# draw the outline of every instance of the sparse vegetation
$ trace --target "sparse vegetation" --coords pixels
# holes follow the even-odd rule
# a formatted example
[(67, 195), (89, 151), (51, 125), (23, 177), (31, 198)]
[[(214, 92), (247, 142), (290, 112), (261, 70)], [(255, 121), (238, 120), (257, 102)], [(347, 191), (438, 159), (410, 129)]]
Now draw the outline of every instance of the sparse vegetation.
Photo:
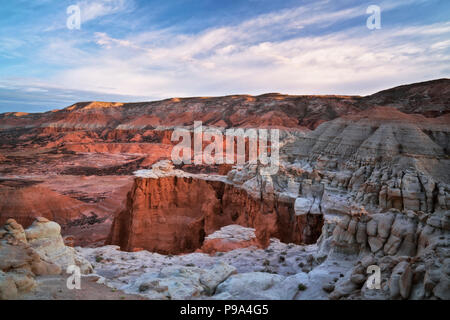
[(263, 272), (273, 274), (279, 274), (274, 270), (272, 270), (268, 268), (266, 268), (261, 271)]
[(144, 283), (142, 283), (139, 287), (139, 292), (143, 292), (147, 291), (150, 287), (148, 284)]
[(303, 291), (307, 289), (307, 286), (302, 283), (301, 282), (298, 286), (298, 290), (301, 291)]

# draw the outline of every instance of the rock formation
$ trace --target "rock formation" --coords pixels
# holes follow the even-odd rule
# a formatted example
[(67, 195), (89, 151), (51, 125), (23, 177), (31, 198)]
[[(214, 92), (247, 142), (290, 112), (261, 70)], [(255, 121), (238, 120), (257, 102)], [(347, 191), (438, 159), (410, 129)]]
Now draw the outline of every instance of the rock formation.
[(224, 263), (220, 263), (209, 269), (202, 269), (194, 267), (179, 267), (173, 266), (163, 268), (159, 273), (145, 273), (128, 286), (123, 288), (127, 292), (135, 292), (137, 291), (151, 299), (170, 299), (174, 300), (185, 299), (190, 299), (214, 293), (218, 285), (226, 279), (232, 274), (236, 272), (235, 268)]
[(15, 299), (20, 295), (33, 289), (36, 285), (35, 277), (45, 275), (54, 275), (59, 274), (70, 265), (74, 265), (79, 266), (82, 273), (88, 273), (92, 272), (92, 265), (82, 257), (76, 254), (73, 248), (66, 247), (63, 242), (60, 232), (61, 229), (59, 225), (44, 218), (37, 218), (31, 226), (26, 230), (13, 219), (9, 219), (0, 231), (0, 299)]
[(258, 247), (259, 243), (256, 237), (255, 232), (253, 228), (248, 228), (237, 225), (228, 225), (213, 233), (207, 236), (204, 240), (201, 248), (198, 252), (203, 252), (211, 254), (218, 252), (226, 252), (234, 250), (241, 248), (254, 247)]
[(273, 194), (268, 197), (262, 197), (258, 191), (261, 186), (257, 181), (256, 171), (247, 173), (250, 183), (243, 187), (233, 181), (236, 172), (230, 171), (229, 177), (188, 174), (179, 170), (174, 170), (163, 161), (164, 168), (161, 163), (155, 164), (152, 170), (138, 172), (144, 177), (136, 178), (135, 184), (128, 196), (127, 207), (115, 219), (109, 241), (110, 244), (119, 244), (123, 250), (132, 251), (136, 249), (144, 249), (169, 254), (188, 252), (193, 251), (201, 247), (205, 237), (224, 226), (232, 224), (255, 228), (258, 243), (263, 246), (267, 245), (270, 237), (276, 237), (285, 242), (302, 243), (314, 243), (319, 236), (323, 221), (321, 215), (306, 214), (296, 215), (294, 208), (294, 198), (279, 198)]
[[(324, 247), (328, 245), (329, 254), (340, 252), (358, 255), (363, 258), (359, 259), (351, 270), (337, 283), (329, 298), (335, 299), (360, 295), (364, 298), (389, 299), (420, 299), (429, 298), (450, 299), (450, 286), (448, 270), (448, 258), (450, 215), (449, 211), (428, 215), (422, 212), (417, 214), (410, 210), (405, 212), (390, 208), (386, 213), (345, 215), (336, 223), (324, 226), (324, 231), (319, 242)], [(379, 265), (382, 273), (381, 290), (367, 290), (365, 283), (368, 276), (365, 271), (369, 265)]]

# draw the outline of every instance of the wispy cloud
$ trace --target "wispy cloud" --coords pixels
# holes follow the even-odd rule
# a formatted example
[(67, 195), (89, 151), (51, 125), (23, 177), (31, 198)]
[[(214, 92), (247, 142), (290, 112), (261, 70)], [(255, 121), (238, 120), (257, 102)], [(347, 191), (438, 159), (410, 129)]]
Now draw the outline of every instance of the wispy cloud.
[(299, 20), (303, 27), (325, 23), (335, 23), (356, 16), (365, 16), (365, 11), (359, 7), (337, 11), (325, 12), (307, 19), (318, 7), (305, 7), (268, 14), (228, 27), (212, 28), (198, 34), (190, 35), (171, 34), (165, 43), (153, 34), (147, 34), (159, 45), (155, 45), (143, 34), (124, 39), (115, 39), (104, 33), (97, 33), (98, 55), (84, 66), (72, 68), (56, 77), (71, 87), (87, 86), (101, 92), (158, 97), (162, 98), (185, 95), (214, 95), (232, 93), (261, 93), (269, 91), (278, 91), (294, 93), (367, 93), (400, 83), (445, 76), (442, 66), (450, 62), (446, 39), (450, 34), (447, 22), (415, 27), (400, 27), (372, 32), (365, 28), (357, 27), (315, 36), (299, 33), (282, 40), (272, 33), (276, 30), (285, 36)]
[[(120, 98), (137, 100), (200, 95), (222, 95), (236, 93), (258, 94), (273, 91), (296, 94), (366, 94), (395, 85), (449, 76), (450, 54), (450, 21), (444, 21), (409, 25), (397, 24), (383, 25), (381, 30), (370, 31), (365, 27), (366, 5), (357, 4), (353, 6), (338, 8), (331, 1), (321, 0), (297, 7), (275, 11), (246, 19), (232, 25), (222, 25), (208, 28), (200, 32), (184, 33), (174, 28), (142, 30), (119, 36), (115, 35), (106, 28), (99, 31), (72, 33), (73, 38), (53, 36), (47, 37), (45, 45), (36, 50), (39, 60), (59, 67), (44, 78), (20, 80), (21, 93), (26, 86), (51, 92), (80, 92), (89, 91), (97, 101), (99, 97)], [(102, 17), (129, 10), (134, 2), (122, 0), (79, 1), (85, 21), (93, 21)], [(422, 0), (380, 1), (383, 14), (423, 2)], [(6, 81), (3, 85), (12, 85), (14, 81)]]
[(92, 1), (82, 1), (77, 3), (81, 10), (81, 17), (83, 23), (98, 18), (108, 15), (114, 14), (123, 11), (131, 6), (131, 2), (124, 0), (94, 0)]

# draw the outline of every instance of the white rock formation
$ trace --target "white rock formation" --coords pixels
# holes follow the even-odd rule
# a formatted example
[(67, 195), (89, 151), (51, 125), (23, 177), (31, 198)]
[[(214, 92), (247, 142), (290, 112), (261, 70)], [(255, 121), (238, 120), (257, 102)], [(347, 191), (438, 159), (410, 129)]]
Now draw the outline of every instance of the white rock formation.
[(30, 228), (24, 230), (21, 225), (12, 219), (7, 220), (6, 224), (0, 231), (0, 299), (16, 299), (22, 294), (28, 292), (36, 286), (35, 276), (60, 274), (69, 264), (78, 265), (83, 273), (88, 273), (92, 271), (92, 267), (89, 262), (77, 254), (73, 248), (65, 247), (60, 232), (60, 226), (56, 223), (50, 221), (44, 218), (37, 218)]
[(64, 270), (71, 265), (79, 266), (83, 274), (92, 273), (92, 265), (82, 257), (78, 256), (74, 248), (65, 246), (61, 233), (61, 227), (56, 223), (44, 218), (37, 218), (29, 228), (25, 230), (26, 236), (29, 244), (41, 257), (47, 261), (50, 261), (59, 266)]

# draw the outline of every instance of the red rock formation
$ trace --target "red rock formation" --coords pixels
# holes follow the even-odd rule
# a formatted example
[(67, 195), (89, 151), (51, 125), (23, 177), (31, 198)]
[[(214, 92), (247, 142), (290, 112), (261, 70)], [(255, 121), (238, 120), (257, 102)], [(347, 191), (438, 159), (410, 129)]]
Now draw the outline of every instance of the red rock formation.
[[(149, 178), (136, 178), (134, 186), (128, 195), (127, 208), (116, 216), (108, 243), (120, 245), (122, 250), (132, 251), (136, 248), (143, 248), (147, 250), (163, 253), (177, 253), (190, 252), (200, 248), (206, 235), (210, 234), (224, 226), (234, 224), (255, 228), (258, 242), (261, 246), (267, 246), (271, 237), (276, 237), (285, 242), (302, 243), (314, 243), (319, 236), (322, 225), (321, 217), (309, 220), (295, 215), (292, 201), (273, 200), (267, 199), (258, 200), (248, 195), (245, 190), (221, 181), (215, 181), (189, 177), (168, 176), (157, 179)], [(301, 232), (308, 223), (314, 231), (307, 236)]]

